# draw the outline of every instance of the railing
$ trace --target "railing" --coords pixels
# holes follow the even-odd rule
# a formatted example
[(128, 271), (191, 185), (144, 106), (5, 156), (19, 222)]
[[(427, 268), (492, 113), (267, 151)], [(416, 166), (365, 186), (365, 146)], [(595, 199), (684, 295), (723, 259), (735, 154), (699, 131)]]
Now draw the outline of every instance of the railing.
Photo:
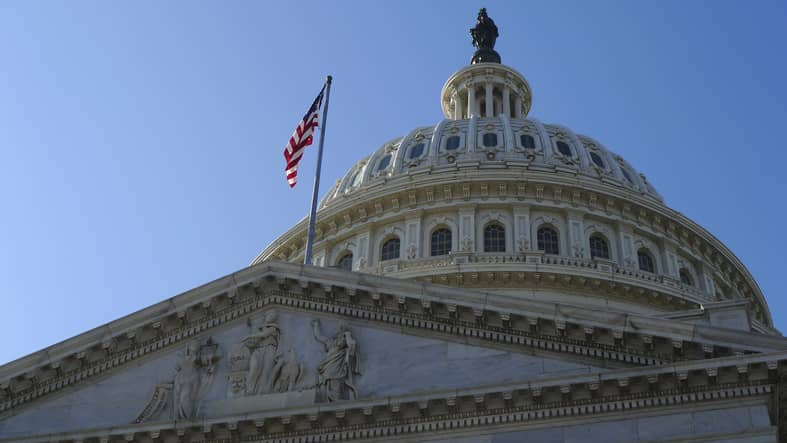
[(433, 257), (411, 260), (390, 260), (380, 263), (375, 267), (366, 268), (362, 271), (383, 275), (394, 275), (400, 273), (416, 273), (423, 270), (436, 270), (453, 266), (472, 265), (522, 265), (527, 268), (542, 265), (587, 270), (602, 274), (615, 274), (619, 280), (628, 281), (632, 284), (642, 283), (662, 286), (670, 292), (678, 292), (698, 302), (713, 300), (713, 297), (694, 287), (688, 286), (678, 280), (668, 276), (641, 271), (623, 267), (612, 261), (543, 254), (535, 252), (514, 255), (508, 254), (482, 253), (455, 253), (445, 256)]

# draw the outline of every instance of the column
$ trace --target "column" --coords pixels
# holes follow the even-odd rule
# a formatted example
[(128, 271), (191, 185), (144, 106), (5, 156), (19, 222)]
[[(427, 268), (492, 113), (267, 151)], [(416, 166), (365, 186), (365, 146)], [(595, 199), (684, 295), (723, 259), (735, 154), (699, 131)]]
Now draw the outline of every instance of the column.
[(419, 212), (416, 217), (408, 217), (405, 221), (405, 238), (403, 239), (404, 251), (404, 258), (411, 260), (421, 258), (421, 244), (420, 239), (422, 214)]
[(511, 116), (510, 103), (510, 89), (508, 86), (504, 86), (503, 90), (503, 94), (502, 96), (503, 104), (502, 102), (503, 108), (502, 113), (509, 117)]
[(453, 118), (458, 121), (461, 117), (462, 108), (462, 104), (461, 99), (459, 94), (455, 92), (452, 96), (453, 104), (454, 105), (453, 112)]
[(475, 207), (464, 207), (459, 209), (458, 217), (459, 223), (458, 223), (457, 250), (463, 252), (474, 252), (476, 243), (475, 226)]
[(566, 213), (568, 232), (568, 239), (569, 251), (566, 255), (572, 256), (578, 258), (582, 258), (589, 257), (589, 246), (585, 245), (583, 229), (582, 212), (568, 210)]
[(530, 234), (530, 206), (515, 206), (513, 209), (513, 225), (514, 253), (523, 253), (526, 251), (535, 249), (534, 245), (531, 243)]
[(355, 258), (355, 263), (354, 270), (360, 270), (371, 265), (370, 256), (370, 250), (369, 246), (370, 242), (370, 232), (365, 232), (358, 235), (357, 240), (357, 258)]
[(467, 115), (468, 118), (475, 116), (475, 104), (476, 100), (475, 93), (475, 85), (471, 83), (468, 86), (468, 92)]
[(519, 95), (515, 94), (514, 99), (514, 117), (517, 118), (522, 118), (522, 104)]
[(637, 267), (637, 263), (635, 254), (633, 250), (633, 230), (628, 226), (618, 222), (617, 226), (618, 232), (619, 252), (618, 263), (623, 267), (635, 269)]
[(487, 82), (485, 85), (485, 117), (494, 117), (493, 98), (493, 86), (491, 82)]

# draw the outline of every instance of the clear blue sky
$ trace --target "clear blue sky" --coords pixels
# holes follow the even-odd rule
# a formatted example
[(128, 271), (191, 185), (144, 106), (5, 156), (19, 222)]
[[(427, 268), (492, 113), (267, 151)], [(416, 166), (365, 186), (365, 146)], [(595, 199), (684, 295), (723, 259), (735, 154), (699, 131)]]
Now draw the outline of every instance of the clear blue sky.
[(767, 297), (778, 328), (787, 332), (784, 269), (787, 165), (787, 4), (783, 1), (560, 2), (436, 1), (382, 2), (20, 1), (0, 1), (0, 293), (2, 309), (0, 363), (12, 360), (244, 267), (264, 246), (307, 213), (315, 155), (310, 151), (302, 165), (302, 183), (293, 191), (284, 182), (281, 149), (328, 73), (334, 75), (323, 177), (324, 191), (356, 161), (390, 139), (442, 119), (438, 92), (448, 76), (468, 63), (473, 50), (467, 33), (480, 6), (486, 6), (502, 32), (497, 47), (505, 63), (526, 75), (535, 94), (531, 115), (594, 137), (647, 174), (670, 206), (684, 213), (721, 239), (749, 268)]

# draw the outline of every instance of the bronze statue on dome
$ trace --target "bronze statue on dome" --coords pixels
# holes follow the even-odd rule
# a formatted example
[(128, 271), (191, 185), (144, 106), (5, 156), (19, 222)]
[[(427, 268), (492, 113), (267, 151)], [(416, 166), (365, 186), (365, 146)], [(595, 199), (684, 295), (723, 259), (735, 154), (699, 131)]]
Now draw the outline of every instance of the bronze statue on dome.
[(488, 16), (485, 7), (479, 11), (476, 26), (469, 31), (472, 37), (472, 43), (477, 49), (471, 60), (471, 64), (482, 63), (501, 63), (500, 55), (493, 49), (497, 38), (499, 36), (498, 29), (493, 20)]

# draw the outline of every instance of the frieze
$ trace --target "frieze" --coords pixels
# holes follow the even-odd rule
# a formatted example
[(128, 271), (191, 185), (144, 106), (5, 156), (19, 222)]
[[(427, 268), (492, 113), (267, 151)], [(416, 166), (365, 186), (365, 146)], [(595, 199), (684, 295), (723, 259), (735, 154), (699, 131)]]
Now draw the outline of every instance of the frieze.
[[(58, 441), (73, 442), (94, 439), (105, 441), (120, 437), (128, 441), (143, 441), (147, 438), (174, 436), (196, 438), (206, 442), (226, 442), (243, 435), (245, 439), (263, 438), (271, 442), (299, 442), (352, 440), (370, 437), (389, 438), (417, 433), (478, 428), (496, 424), (536, 423), (586, 417), (607, 413), (620, 413), (706, 404), (710, 402), (744, 402), (748, 399), (766, 399), (774, 394), (778, 379), (777, 362), (785, 357), (784, 353), (768, 355), (736, 357), (709, 362), (693, 362), (677, 366), (648, 368), (569, 377), (518, 384), (417, 394), (358, 402), (332, 403), (325, 405), (249, 414), (235, 417), (205, 419), (190, 422), (144, 425), (89, 431), (78, 435), (58, 434)], [(715, 378), (704, 377), (697, 370), (715, 364)], [(742, 376), (736, 368), (736, 363), (750, 368), (751, 376)], [(48, 441), (46, 436), (29, 438), (24, 441)]]
[[(422, 299), (418, 297), (402, 297), (406, 304), (414, 306), (411, 311), (388, 307), (384, 294), (378, 294), (377, 300), (373, 300), (363, 291), (364, 297), (353, 302), (344, 302), (334, 298), (311, 296), (308, 278), (302, 275), (298, 280), (306, 285), (306, 290), (294, 292), (271, 289), (264, 278), (258, 278), (248, 283), (223, 289), (213, 296), (209, 309), (205, 309), (203, 300), (191, 306), (205, 310), (205, 314), (190, 321), (183, 318), (180, 326), (165, 332), (160, 328), (149, 328), (158, 332), (151, 339), (137, 339), (132, 346), (90, 363), (84, 360), (82, 364), (68, 371), (63, 370), (48, 379), (39, 381), (32, 377), (17, 376), (8, 382), (0, 406), (0, 412), (4, 412), (81, 382), (116, 369), (143, 356), (195, 338), (221, 325), (238, 320), (269, 305), (274, 305), (334, 314), (411, 328), (512, 345), (530, 347), (547, 351), (572, 353), (582, 357), (601, 358), (628, 364), (642, 365), (659, 364), (672, 358), (668, 355), (650, 354), (646, 351), (622, 348), (595, 342), (584, 342), (557, 336), (541, 335), (530, 330), (515, 329), (519, 315), (503, 313), (510, 316), (510, 329), (486, 323), (464, 322), (458, 314), (462, 309), (472, 313), (475, 309), (454, 303), (454, 313), (441, 301), (433, 302), (431, 312), (421, 313)], [(279, 286), (288, 284), (289, 278), (272, 275), (270, 280)], [(486, 318), (495, 313), (492, 307), (485, 308)], [(539, 324), (552, 324), (552, 318), (545, 318)], [(151, 322), (160, 324), (167, 316)], [(256, 294), (249, 294), (249, 288), (255, 288)], [(627, 332), (628, 337), (637, 336), (633, 332)], [(282, 264), (277, 266), (288, 267), (293, 265)], [(36, 368), (26, 374), (35, 374)], [(686, 342), (693, 342), (688, 336)], [(235, 297), (227, 297), (231, 292)], [(147, 327), (145, 323), (139, 330)]]

